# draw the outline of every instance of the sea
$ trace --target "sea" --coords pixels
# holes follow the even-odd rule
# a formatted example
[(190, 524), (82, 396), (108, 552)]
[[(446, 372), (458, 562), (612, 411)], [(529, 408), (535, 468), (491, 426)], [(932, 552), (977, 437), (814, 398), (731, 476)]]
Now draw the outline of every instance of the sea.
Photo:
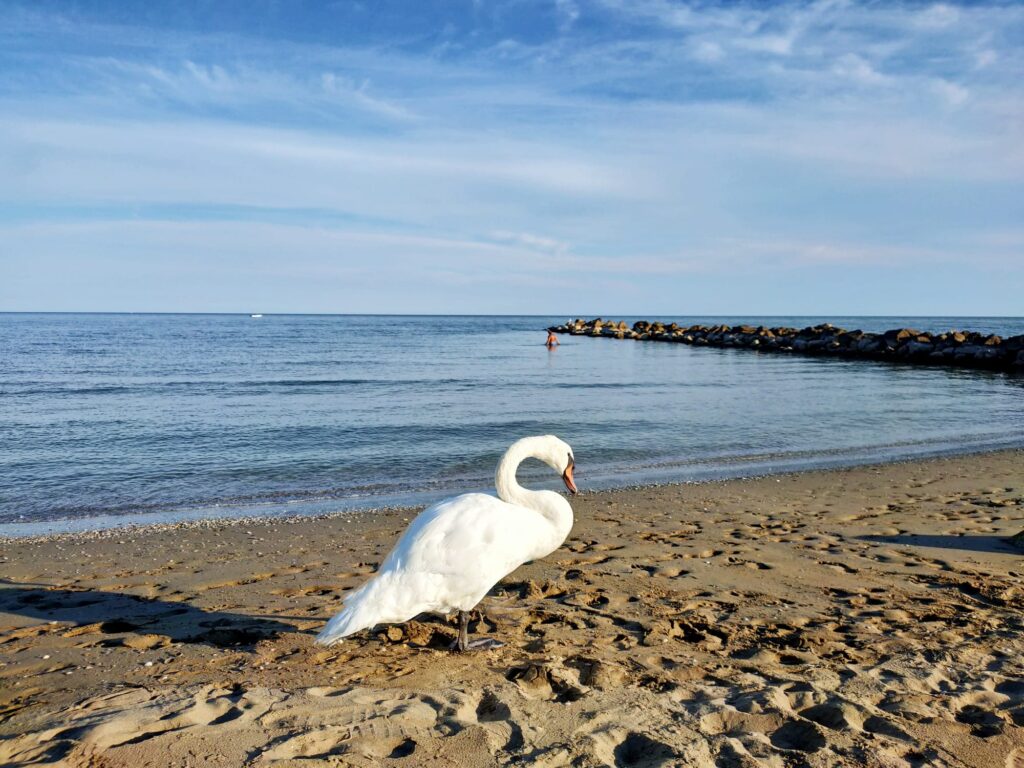
[[(0, 536), (21, 536), (213, 518), (293, 516), (425, 504), (449, 495), (492, 488), (495, 463), (509, 443), (524, 435), (557, 434), (575, 449), (577, 483), (583, 491), (650, 484), (704, 481), (1024, 446), (1024, 375), (922, 367), (563, 335), (553, 351), (544, 346), (546, 326), (567, 321), (568, 316), (409, 316), (166, 314), (38, 314), (0, 313)], [(805, 326), (823, 322), (871, 332), (908, 326), (922, 331), (965, 329), (1008, 336), (1024, 333), (1024, 318), (940, 317), (660, 317), (664, 322)], [(522, 467), (520, 481), (538, 487), (559, 488), (558, 477), (537, 462)]]

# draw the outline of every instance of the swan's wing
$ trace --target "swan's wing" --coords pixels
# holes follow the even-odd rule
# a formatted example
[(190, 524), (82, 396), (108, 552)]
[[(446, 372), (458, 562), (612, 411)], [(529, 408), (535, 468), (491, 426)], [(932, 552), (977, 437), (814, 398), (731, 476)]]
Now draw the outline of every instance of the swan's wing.
[(498, 574), (488, 587), (526, 561), (534, 558), (552, 536), (550, 524), (538, 512), (504, 502), (487, 494), (466, 494), (440, 503), (423, 511), (410, 525), (381, 566), (381, 571), (391, 568), (398, 568), (411, 573), (427, 573), (467, 580), (473, 575)]

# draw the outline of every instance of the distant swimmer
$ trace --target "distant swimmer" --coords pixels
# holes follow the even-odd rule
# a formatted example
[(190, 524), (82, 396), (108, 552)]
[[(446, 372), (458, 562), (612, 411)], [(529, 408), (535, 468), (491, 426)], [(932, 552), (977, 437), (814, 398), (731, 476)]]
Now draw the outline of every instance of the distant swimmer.
[(560, 344), (553, 331), (549, 330), (547, 339), (545, 345), (549, 350), (556, 346)]

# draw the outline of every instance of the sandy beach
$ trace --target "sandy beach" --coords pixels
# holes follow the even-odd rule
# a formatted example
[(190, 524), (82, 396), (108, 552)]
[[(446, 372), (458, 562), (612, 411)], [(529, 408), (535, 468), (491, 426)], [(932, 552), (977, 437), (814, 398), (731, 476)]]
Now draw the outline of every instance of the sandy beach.
[[(573, 500), (577, 523), (567, 543), (551, 557), (519, 569), (494, 589), (470, 629), (506, 641), (501, 649), (460, 655), (447, 651), (455, 627), (429, 618), (358, 635), (332, 649), (314, 647), (313, 635), (338, 608), (343, 593), (370, 575), (415, 511), (401, 510), (289, 521), (218, 523), (3, 542), (0, 572), (0, 763), (78, 766), (491, 766), (511, 764), (546, 766), (1024, 766), (1024, 555), (1003, 540), (1024, 528), (1024, 452), (1011, 452), (716, 483), (584, 494)], [(580, 457), (580, 486), (586, 485), (586, 457)]]

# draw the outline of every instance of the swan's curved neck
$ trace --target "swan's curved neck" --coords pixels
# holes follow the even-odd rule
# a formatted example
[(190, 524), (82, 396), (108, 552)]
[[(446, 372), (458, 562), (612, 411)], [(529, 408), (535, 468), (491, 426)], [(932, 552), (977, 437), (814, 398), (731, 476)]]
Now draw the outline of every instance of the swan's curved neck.
[(519, 441), (511, 446), (501, 459), (497, 468), (495, 478), (495, 485), (498, 497), (505, 502), (536, 509), (536, 503), (539, 493), (522, 487), (516, 479), (516, 473), (519, 466), (525, 459), (535, 457), (531, 446), (525, 441)]
[(507, 503), (530, 509), (542, 515), (551, 525), (551, 534), (550, 541), (538, 542), (537, 557), (543, 556), (559, 546), (570, 532), (573, 524), (573, 511), (568, 501), (558, 493), (544, 490), (538, 491), (530, 490), (520, 486), (516, 479), (516, 471), (524, 459), (532, 457), (542, 459), (546, 454), (545, 448), (551, 448), (542, 442), (545, 438), (524, 438), (511, 446), (499, 463), (495, 478), (495, 484), (498, 497)]
[(568, 514), (570, 522), (572, 513), (568, 501), (558, 494), (551, 491), (536, 491), (521, 487), (516, 478), (516, 473), (520, 464), (527, 458), (543, 458), (545, 445), (535, 444), (535, 439), (526, 438), (512, 445), (499, 462), (495, 477), (495, 485), (498, 497), (505, 502), (535, 510), (541, 513), (559, 527), (564, 525), (564, 518)]

